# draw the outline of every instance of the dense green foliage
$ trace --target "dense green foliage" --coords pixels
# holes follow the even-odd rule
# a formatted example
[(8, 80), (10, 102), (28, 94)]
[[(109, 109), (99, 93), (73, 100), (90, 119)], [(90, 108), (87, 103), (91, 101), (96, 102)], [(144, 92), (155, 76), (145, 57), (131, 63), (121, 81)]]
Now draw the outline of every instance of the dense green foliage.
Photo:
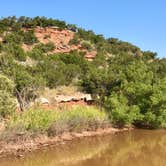
[(133, 124), (137, 126), (148, 127), (157, 127), (164, 126), (166, 122), (166, 85), (166, 79), (165, 75), (159, 70), (165, 70), (161, 65), (166, 61), (163, 59), (153, 59), (152, 61), (148, 61), (144, 60), (144, 57), (135, 57), (126, 54), (122, 57), (118, 56), (110, 58), (108, 62), (109, 66), (107, 69), (97, 69), (97, 71), (93, 70), (88, 77), (84, 77), (83, 85), (86, 91), (99, 95), (100, 101), (111, 114), (111, 119), (115, 125), (123, 126), (125, 124)]
[(2, 118), (3, 116), (3, 118), (13, 114), (16, 108), (16, 101), (13, 96), (13, 93), (14, 83), (9, 79), (5, 76), (0, 74), (0, 118)]
[[(155, 53), (148, 51), (141, 51), (141, 49), (129, 43), (113, 38), (106, 39), (101, 35), (97, 35), (92, 31), (88, 31), (78, 28), (74, 25), (68, 25), (62, 21), (50, 19), (43, 17), (28, 18), (24, 17), (17, 18), (13, 17), (0, 19), (0, 36), (2, 40), (0, 43), (0, 69), (1, 73), (14, 81), (15, 86), (14, 91), (14, 96), (16, 96), (20, 104), (22, 109), (27, 108), (29, 103), (37, 97), (37, 90), (44, 87), (55, 88), (60, 85), (77, 85), (84, 91), (92, 94), (97, 104), (106, 109), (110, 116), (111, 122), (117, 126), (131, 125), (132, 124), (141, 127), (149, 127), (154, 128), (166, 126), (166, 60), (157, 58)], [(53, 43), (43, 44), (39, 43), (32, 30), (37, 26), (45, 27), (56, 26), (60, 29), (69, 29), (75, 32), (75, 38), (68, 44), (81, 44), (83, 48), (90, 51), (95, 50), (97, 51), (97, 55), (93, 61), (89, 62), (83, 58), (84, 53), (75, 51), (68, 53), (49, 54), (55, 47)], [(31, 51), (25, 52), (22, 48), (22, 44), (35, 45)], [(31, 28), (31, 31), (23, 31), (22, 28)]]
[(63, 29), (68, 27), (67, 26), (71, 27), (69, 26), (71, 25), (67, 25), (64, 21), (56, 20), (50, 18), (48, 19), (45, 17), (37, 17), (31, 18), (22, 16), (18, 18), (17, 19), (14, 15), (13, 17), (3, 18), (0, 20), (0, 26), (1, 32), (8, 30), (10, 28), (15, 29), (13, 30), (17, 30), (23, 27), (29, 28), (33, 28), (37, 26), (44, 27), (52, 26), (56, 26)]

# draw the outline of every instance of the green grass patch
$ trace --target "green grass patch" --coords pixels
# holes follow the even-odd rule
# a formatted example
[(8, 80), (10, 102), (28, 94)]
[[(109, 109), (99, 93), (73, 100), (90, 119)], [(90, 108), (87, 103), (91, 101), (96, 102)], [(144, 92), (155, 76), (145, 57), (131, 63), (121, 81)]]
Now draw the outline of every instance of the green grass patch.
[(12, 132), (17, 133), (21, 132), (26, 133), (44, 133), (50, 136), (53, 136), (61, 134), (65, 132), (78, 132), (90, 130), (94, 130), (107, 124), (108, 124), (108, 119), (107, 115), (104, 111), (100, 111), (96, 108), (94, 107), (82, 106), (76, 106), (76, 107), (61, 112), (54, 110), (43, 110), (41, 109), (29, 110), (20, 114), (15, 115), (11, 118), (7, 124), (6, 131), (10, 131), (10, 136)]

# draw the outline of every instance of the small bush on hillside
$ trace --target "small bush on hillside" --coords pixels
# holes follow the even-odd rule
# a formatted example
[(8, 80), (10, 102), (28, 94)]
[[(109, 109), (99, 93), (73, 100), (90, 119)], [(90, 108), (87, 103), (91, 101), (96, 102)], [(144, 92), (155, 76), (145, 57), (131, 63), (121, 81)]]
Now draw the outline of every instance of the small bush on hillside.
[(87, 49), (85, 50), (91, 51), (92, 50), (92, 46), (90, 42), (88, 41), (83, 41), (81, 44), (82, 48)]
[(43, 60), (45, 56), (43, 52), (41, 52), (43, 51), (37, 48), (33, 48), (32, 51), (28, 52), (27, 55), (28, 56), (33, 59), (36, 60)]
[(42, 51), (42, 53), (46, 53), (54, 50), (55, 48), (55, 47), (54, 43), (50, 42), (46, 44), (42, 44), (42, 43), (36, 46), (35, 49), (38, 49)]
[(38, 40), (35, 35), (33, 30), (29, 30), (31, 31), (24, 32), (23, 38), (23, 42), (28, 45), (33, 45), (33, 44), (38, 42)]
[(14, 31), (16, 32), (11, 32), (6, 34), (3, 39), (3, 43), (9, 43), (18, 44), (22, 44), (24, 37), (23, 36), (24, 32), (22, 31)]
[(75, 39), (74, 37), (71, 41), (70, 39), (69, 45), (78, 45), (80, 43), (79, 39), (75, 37)]
[(5, 76), (1, 74), (0, 75), (0, 90), (6, 91), (8, 93), (12, 94), (13, 93), (14, 85), (13, 81), (8, 78)]
[(7, 55), (8, 54), (6, 57), (3, 58), (6, 59), (10, 57), (8, 56), (12, 56), (10, 58), (9, 60), (12, 60), (12, 58), (18, 61), (25, 61), (26, 59), (26, 54), (19, 44), (13, 43), (6, 43), (8, 44), (1, 45), (0, 51), (1, 49), (4, 53), (5, 51)]
[(14, 55), (16, 60), (21, 61), (26, 61), (26, 54), (22, 48), (18, 46), (15, 46), (14, 51), (15, 49)]

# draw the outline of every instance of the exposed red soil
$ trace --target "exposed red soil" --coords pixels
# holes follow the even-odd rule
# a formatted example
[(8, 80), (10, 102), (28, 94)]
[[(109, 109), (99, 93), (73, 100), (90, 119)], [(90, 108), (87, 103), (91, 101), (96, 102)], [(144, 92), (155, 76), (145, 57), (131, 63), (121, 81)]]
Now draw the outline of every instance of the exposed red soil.
[(39, 28), (35, 28), (35, 34), (38, 39), (40, 42), (45, 44), (49, 42), (53, 42), (56, 48), (54, 51), (54, 53), (60, 52), (64, 53), (65, 52), (70, 52), (71, 50), (78, 49), (78, 47), (74, 46), (70, 46), (68, 45), (69, 41), (73, 39), (74, 35), (74, 32), (67, 30), (59, 30), (55, 28), (43, 28), (37, 27)]
[[(75, 32), (74, 32), (70, 30), (64, 29), (66, 30), (59, 30), (58, 28), (54, 27), (45, 27), (47, 28), (36, 27), (34, 30), (34, 32), (37, 38), (41, 43), (46, 44), (50, 42), (54, 43), (55, 47), (54, 51), (51, 53), (68, 53), (74, 50), (79, 50), (77, 51), (85, 52), (85, 58), (90, 61), (92, 61), (96, 55), (98, 53), (95, 51), (89, 51), (82, 48), (81, 44), (75, 45), (70, 45), (69, 42), (74, 38)], [(32, 49), (33, 47), (34, 46), (29, 46), (25, 44), (22, 45), (24, 46), (22, 46), (25, 51), (28, 51)], [(30, 29), (24, 29), (26, 31)]]

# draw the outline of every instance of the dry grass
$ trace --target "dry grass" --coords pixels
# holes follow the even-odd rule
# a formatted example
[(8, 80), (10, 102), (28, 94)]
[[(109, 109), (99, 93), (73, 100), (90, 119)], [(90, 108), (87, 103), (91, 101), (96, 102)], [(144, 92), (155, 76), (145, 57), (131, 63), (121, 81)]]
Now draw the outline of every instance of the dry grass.
[(60, 86), (55, 89), (52, 89), (46, 88), (43, 90), (38, 92), (39, 95), (44, 97), (50, 100), (52, 99), (57, 95), (73, 95), (78, 92), (78, 87), (74, 86)]

